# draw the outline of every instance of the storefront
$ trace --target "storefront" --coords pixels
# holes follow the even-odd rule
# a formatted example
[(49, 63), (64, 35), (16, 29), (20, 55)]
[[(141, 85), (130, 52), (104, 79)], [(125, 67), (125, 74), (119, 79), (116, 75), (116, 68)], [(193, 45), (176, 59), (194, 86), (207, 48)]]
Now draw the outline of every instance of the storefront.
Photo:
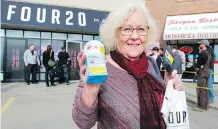
[[(24, 75), (25, 71), (23, 58), (23, 54), (30, 44), (34, 44), (36, 49), (38, 53), (42, 62), (42, 54), (46, 49), (47, 45), (51, 45), (55, 53), (55, 59), (58, 60), (57, 55), (60, 51), (62, 46), (66, 46), (68, 52), (71, 57), (72, 62), (70, 76), (71, 80), (79, 80), (78, 64), (76, 60), (76, 56), (81, 48), (86, 42), (94, 39), (99, 41), (99, 26), (104, 20), (108, 14), (108, 12), (102, 11), (90, 10), (75, 8), (71, 8), (55, 6), (27, 3), (8, 1), (2, 1), (1, 6), (1, 29), (0, 33), (1, 39), (1, 81), (24, 81)], [(45, 81), (45, 70), (41, 62), (41, 65), (38, 69), (37, 76), (37, 80), (41, 81)]]
[(194, 14), (189, 15), (167, 16), (164, 30), (164, 34), (163, 36), (165, 41), (170, 45), (177, 45), (180, 50), (186, 53), (186, 71), (183, 75), (183, 80), (186, 81), (192, 81), (190, 82), (196, 81), (196, 74), (194, 73), (196, 70), (196, 63), (199, 53), (199, 44), (198, 42), (203, 39), (208, 39), (210, 43), (210, 45), (214, 50), (215, 55), (214, 70), (214, 82), (217, 83), (218, 81), (218, 12), (213, 12), (215, 13)]

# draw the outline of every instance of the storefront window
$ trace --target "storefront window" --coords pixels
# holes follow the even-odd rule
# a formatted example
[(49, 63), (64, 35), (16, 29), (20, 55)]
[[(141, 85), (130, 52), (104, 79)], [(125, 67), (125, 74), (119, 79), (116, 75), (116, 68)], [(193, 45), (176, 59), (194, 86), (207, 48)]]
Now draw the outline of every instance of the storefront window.
[(96, 40), (100, 41), (100, 37), (98, 36), (94, 36), (94, 40)]
[(82, 35), (80, 34), (68, 34), (68, 40), (73, 41), (82, 41)]
[(44, 39), (51, 39), (51, 32), (41, 32), (41, 38)]
[(5, 39), (3, 38), (1, 38), (1, 45), (0, 43), (1, 51), (1, 70), (0, 77), (1, 75), (0, 79), (2, 82), (3, 78), (3, 74), (4, 75), (3, 71), (4, 59), (4, 43)]
[(32, 31), (24, 31), (24, 38), (40, 38), (40, 32)]
[(67, 34), (63, 33), (52, 33), (52, 39), (58, 39), (63, 40), (67, 40)]
[(65, 41), (61, 40), (52, 40), (52, 48), (54, 52), (55, 61), (60, 60), (58, 58), (58, 54), (61, 50), (61, 47), (64, 46), (65, 46)]
[(186, 56), (186, 60), (185, 71), (183, 73), (182, 77), (183, 81), (192, 81), (190, 82), (196, 81), (196, 73), (195, 75), (196, 69), (196, 65), (199, 52), (199, 45), (197, 44), (198, 42), (198, 40), (190, 40), (190, 42), (196, 41), (195, 42), (195, 43), (190, 44), (186, 44), (189, 42), (182, 40), (181, 39), (180, 43), (183, 42), (183, 44), (179, 44), (178, 46), (179, 50), (184, 52)]
[(7, 81), (11, 81), (24, 80), (24, 64), (23, 55), (25, 51), (26, 47), (26, 40), (24, 39), (7, 39), (6, 56), (7, 58), (5, 64), (6, 62), (5, 80)]
[(23, 37), (23, 30), (6, 30), (6, 37)]
[(91, 35), (83, 35), (83, 41), (88, 41), (93, 40), (93, 36)]
[[(214, 47), (215, 52), (214, 50), (215, 57), (214, 62), (215, 60), (214, 65), (214, 74), (215, 72), (214, 77), (214, 82), (216, 82), (217, 84), (218, 80), (218, 73), (217, 75), (218, 71), (218, 50), (217, 52), (218, 48), (218, 44), (215, 44)], [(216, 42), (217, 41), (218, 43), (218, 40), (214, 41)]]
[(28, 47), (32, 44), (34, 44), (35, 49), (40, 56), (40, 40), (38, 39), (28, 39)]
[[(51, 40), (41, 40), (41, 53), (40, 51), (41, 55), (40, 54), (41, 59), (40, 57), (42, 63), (43, 58), (42, 55), (43, 57), (43, 52), (46, 50), (48, 45), (51, 45)], [(40, 69), (41, 72), (45, 72), (45, 69), (43, 64), (42, 67)]]
[(4, 29), (0, 29), (0, 36), (3, 37), (5, 36), (5, 30)]

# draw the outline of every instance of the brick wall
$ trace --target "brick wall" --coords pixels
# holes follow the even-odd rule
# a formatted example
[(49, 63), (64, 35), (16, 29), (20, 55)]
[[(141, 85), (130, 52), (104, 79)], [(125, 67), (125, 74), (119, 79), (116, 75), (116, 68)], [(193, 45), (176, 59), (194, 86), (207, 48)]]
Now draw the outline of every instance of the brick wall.
[(218, 12), (218, 0), (146, 0), (146, 5), (152, 14), (153, 16), (157, 21), (158, 26), (160, 35), (160, 43), (163, 43), (163, 31), (165, 23), (166, 17), (167, 15), (171, 15), (188, 14), (204, 13), (213, 12)]

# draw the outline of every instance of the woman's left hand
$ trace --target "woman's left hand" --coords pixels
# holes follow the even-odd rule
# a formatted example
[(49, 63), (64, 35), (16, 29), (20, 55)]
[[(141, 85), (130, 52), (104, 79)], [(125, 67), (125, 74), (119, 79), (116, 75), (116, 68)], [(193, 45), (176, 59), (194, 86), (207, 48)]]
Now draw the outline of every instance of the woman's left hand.
[(171, 79), (173, 83), (175, 89), (179, 90), (183, 90), (183, 83), (178, 74), (177, 75), (177, 70), (173, 70), (172, 74), (171, 75)]

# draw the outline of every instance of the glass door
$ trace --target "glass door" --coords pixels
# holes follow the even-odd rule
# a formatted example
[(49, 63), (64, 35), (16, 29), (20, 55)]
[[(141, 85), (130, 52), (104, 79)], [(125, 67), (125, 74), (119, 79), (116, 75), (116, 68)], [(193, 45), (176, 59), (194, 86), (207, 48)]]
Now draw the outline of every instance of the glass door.
[(71, 61), (70, 73), (69, 80), (78, 80), (80, 79), (79, 72), (79, 65), (77, 60), (77, 56), (80, 50), (81, 50), (82, 44), (81, 42), (73, 41), (69, 41), (68, 43), (67, 41), (66, 48), (68, 49), (66, 49), (70, 57)]
[(8, 81), (23, 81), (24, 79), (24, 64), (23, 55), (26, 49), (26, 40), (24, 39), (6, 39), (6, 67), (5, 80)]

